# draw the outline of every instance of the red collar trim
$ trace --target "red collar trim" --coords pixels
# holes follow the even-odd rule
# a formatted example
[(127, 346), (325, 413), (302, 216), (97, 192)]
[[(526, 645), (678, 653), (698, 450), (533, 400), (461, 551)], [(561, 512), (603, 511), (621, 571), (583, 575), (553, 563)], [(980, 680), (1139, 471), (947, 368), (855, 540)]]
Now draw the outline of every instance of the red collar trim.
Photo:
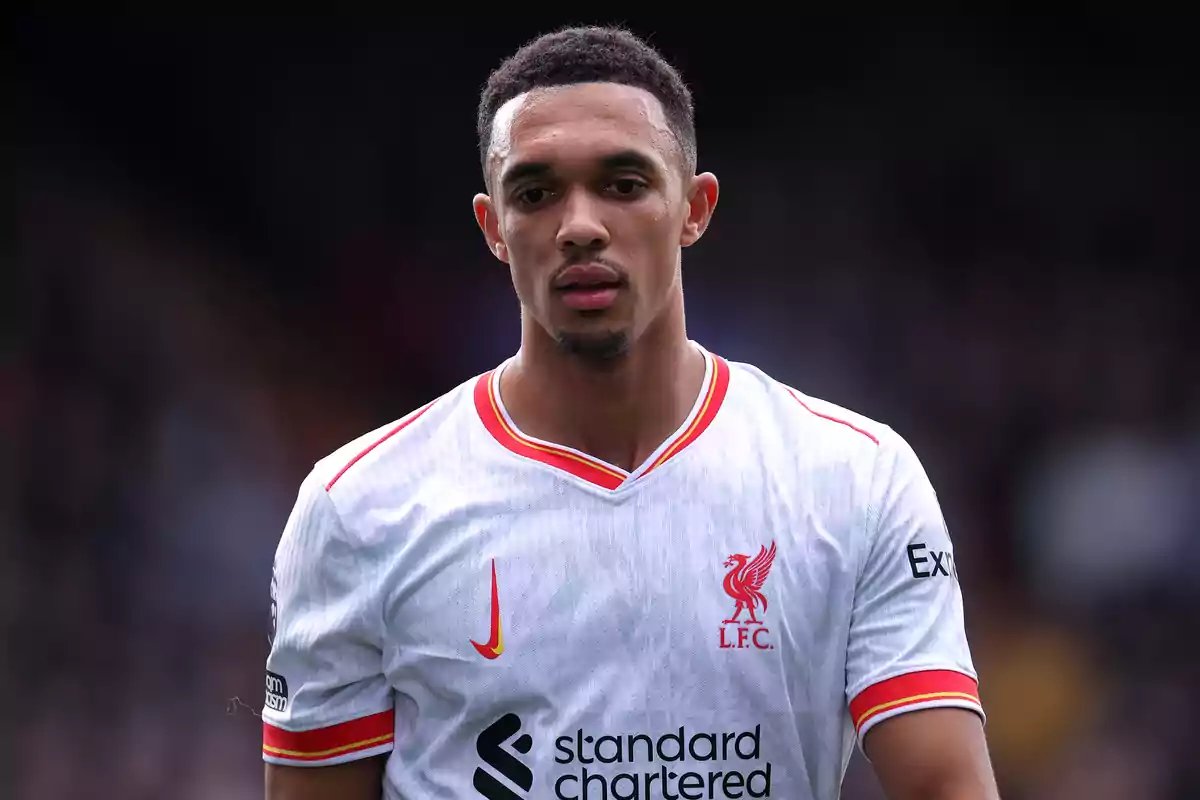
[(730, 378), (728, 363), (716, 355), (706, 354), (711, 366), (697, 409), (688, 424), (679, 431), (660, 449), (660, 453), (649, 466), (640, 472), (630, 473), (586, 454), (550, 443), (530, 439), (509, 422), (503, 410), (496, 388), (496, 371), (492, 370), (479, 377), (474, 388), (474, 402), (481, 421), (492, 436), (502, 445), (513, 453), (551, 466), (606, 489), (615, 490), (626, 484), (632, 476), (641, 476), (649, 473), (680, 453), (700, 437), (716, 417), (726, 396)]

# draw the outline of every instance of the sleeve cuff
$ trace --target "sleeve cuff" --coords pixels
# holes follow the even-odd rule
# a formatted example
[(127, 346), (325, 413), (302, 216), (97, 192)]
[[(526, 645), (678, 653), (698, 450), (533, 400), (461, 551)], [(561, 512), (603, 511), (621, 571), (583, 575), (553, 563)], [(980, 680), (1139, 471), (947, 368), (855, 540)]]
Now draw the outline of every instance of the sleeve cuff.
[(392, 750), (394, 745), (394, 710), (389, 710), (326, 727), (301, 731), (290, 731), (263, 721), (263, 760), (269, 763), (296, 766), (323, 766), (337, 764), (386, 753)]
[(861, 691), (848, 705), (859, 742), (870, 728), (887, 718), (911, 711), (940, 707), (957, 707), (974, 711), (984, 718), (976, 679), (966, 674), (950, 670), (929, 670), (903, 674), (874, 684)]

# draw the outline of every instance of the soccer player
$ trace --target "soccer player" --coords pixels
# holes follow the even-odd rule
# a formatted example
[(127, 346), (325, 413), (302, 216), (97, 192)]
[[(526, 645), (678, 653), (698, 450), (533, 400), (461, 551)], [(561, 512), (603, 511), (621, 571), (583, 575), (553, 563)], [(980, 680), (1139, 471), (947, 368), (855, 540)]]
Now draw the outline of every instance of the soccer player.
[(273, 800), (440, 798), (603, 800), (773, 797), (794, 800), (836, 799), (852, 749), (862, 746), (890, 800), (982, 800), (996, 797), (951, 544), (933, 489), (911, 447), (891, 428), (785, 385), (749, 364), (729, 362), (687, 337), (680, 252), (703, 236), (718, 202), (717, 178), (699, 172), (691, 96), (675, 69), (647, 44), (621, 29), (579, 28), (547, 34), (520, 49), (491, 75), (479, 103), (478, 129), (486, 192), (473, 199), (476, 218), (490, 251), (509, 268), (522, 309), (520, 350), (490, 371), (319, 461), (303, 485), (278, 547), (272, 586), (276, 619), (263, 714), (267, 796)]

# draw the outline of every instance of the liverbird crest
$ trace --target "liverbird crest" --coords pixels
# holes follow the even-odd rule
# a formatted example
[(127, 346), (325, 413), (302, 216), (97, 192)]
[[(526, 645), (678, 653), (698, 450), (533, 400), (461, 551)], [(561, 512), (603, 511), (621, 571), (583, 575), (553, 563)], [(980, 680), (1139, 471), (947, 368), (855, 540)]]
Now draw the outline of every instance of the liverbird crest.
[(776, 552), (776, 543), (772, 542), (769, 548), (761, 546), (758, 554), (752, 559), (741, 553), (732, 554), (724, 561), (724, 566), (731, 568), (724, 578), (723, 587), (727, 594), (736, 601), (735, 611), (724, 623), (737, 623), (743, 611), (748, 612), (750, 617), (745, 624), (761, 624), (755, 613), (756, 608), (767, 609), (767, 598), (761, 591), (772, 565)]

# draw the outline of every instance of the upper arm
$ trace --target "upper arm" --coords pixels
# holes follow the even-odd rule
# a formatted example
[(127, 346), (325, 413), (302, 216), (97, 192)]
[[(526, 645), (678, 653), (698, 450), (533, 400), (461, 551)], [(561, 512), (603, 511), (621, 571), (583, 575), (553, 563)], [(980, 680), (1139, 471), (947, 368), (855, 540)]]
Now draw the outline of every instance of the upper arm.
[[(304, 482), (277, 549), (272, 585), (274, 632), (267, 661), (267, 694), (263, 712), (263, 759), (267, 764), (268, 798), (368, 796), (338, 792), (323, 795), (322, 786), (371, 784), (373, 800), (380, 795), (379, 759), (370, 759), (391, 752), (394, 739), (394, 709), (390, 684), (383, 670), (381, 609), (376, 576), (359, 543), (349, 535), (322, 484), (312, 475)], [(349, 766), (367, 758), (369, 763)]]
[(269, 763), (265, 764), (265, 795), (267, 800), (381, 800), (385, 757), (376, 756), (318, 769), (313, 769)]
[[(982, 742), (983, 711), (978, 696), (977, 678), (966, 636), (962, 597), (952, 544), (934, 490), (915, 453), (901, 437), (890, 431), (880, 441), (868, 516), (868, 536), (855, 593), (848, 644), (846, 692), (851, 718), (861, 744), (877, 727), (883, 735), (873, 740), (868, 756), (874, 763), (876, 749), (887, 759), (898, 747), (911, 756), (917, 741), (937, 740), (954, 751), (940, 760), (911, 757), (909, 769), (933, 776), (972, 760), (966, 756), (974, 736)], [(915, 796), (901, 792), (888, 795), (899, 798)]]
[(989, 758), (982, 724), (978, 715), (957, 708), (935, 708), (915, 713), (903, 714), (884, 721), (875, 726), (864, 740), (863, 747), (889, 800), (934, 800), (942, 798), (958, 800), (997, 800), (999, 796)]

